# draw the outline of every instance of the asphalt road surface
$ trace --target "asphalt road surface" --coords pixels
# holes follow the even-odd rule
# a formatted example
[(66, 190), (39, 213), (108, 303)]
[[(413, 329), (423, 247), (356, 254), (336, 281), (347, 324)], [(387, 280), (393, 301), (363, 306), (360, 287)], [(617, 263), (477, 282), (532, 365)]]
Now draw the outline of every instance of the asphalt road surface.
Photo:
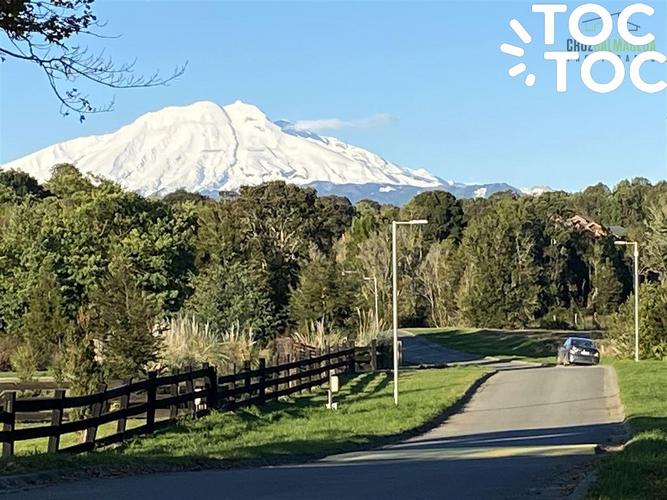
[(454, 499), (559, 498), (567, 496), (589, 468), (596, 444), (608, 442), (621, 432), (622, 409), (613, 372), (609, 367), (561, 367), (505, 370), (494, 375), (482, 386), (463, 411), (432, 431), (399, 444), (371, 451), (334, 456), (306, 465), (164, 474), (73, 482), (17, 493), (7, 498), (36, 499), (162, 499), (205, 498), (228, 499), (352, 499), (445, 498)]
[(430, 341), (423, 336), (413, 334), (407, 331), (403, 330), (398, 332), (402, 345), (402, 362), (406, 365), (433, 365), (479, 363), (496, 360), (494, 358), (481, 356), (450, 349)]

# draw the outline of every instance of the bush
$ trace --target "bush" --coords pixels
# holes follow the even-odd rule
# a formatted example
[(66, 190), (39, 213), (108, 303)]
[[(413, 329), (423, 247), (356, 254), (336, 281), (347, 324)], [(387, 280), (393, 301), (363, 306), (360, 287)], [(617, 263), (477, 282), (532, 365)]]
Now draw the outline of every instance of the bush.
[(164, 368), (177, 368), (182, 369), (188, 366), (198, 365), (205, 362), (220, 368), (226, 364), (228, 360), (221, 336), (216, 334), (211, 328), (209, 323), (201, 324), (194, 317), (190, 317), (179, 316), (170, 320), (169, 325), (165, 330), (162, 337), (161, 347), (158, 353), (160, 366)]
[[(667, 359), (667, 285), (651, 284), (645, 284), (640, 287), (639, 302), (639, 326), (640, 358), (646, 358)], [(625, 303), (621, 305), (618, 312), (610, 318), (607, 336), (612, 342), (616, 350), (624, 357), (633, 357), (635, 337), (634, 330), (634, 298), (632, 294)]]
[(11, 360), (16, 350), (18, 343), (16, 339), (12, 336), (0, 336), (0, 371), (11, 371)]
[(11, 362), (12, 367), (21, 381), (28, 381), (33, 380), (38, 369), (38, 363), (39, 361), (37, 351), (30, 343), (24, 342), (17, 347), (12, 357)]

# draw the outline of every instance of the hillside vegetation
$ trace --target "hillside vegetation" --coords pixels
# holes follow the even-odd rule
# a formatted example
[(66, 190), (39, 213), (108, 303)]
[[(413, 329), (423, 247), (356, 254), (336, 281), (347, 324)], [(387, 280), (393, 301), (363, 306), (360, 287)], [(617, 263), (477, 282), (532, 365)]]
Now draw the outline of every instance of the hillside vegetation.
[[(223, 193), (218, 201), (181, 191), (156, 200), (125, 191), (112, 182), (88, 178), (68, 164), (54, 166), (50, 180), (42, 186), (25, 173), (0, 171), (0, 370), (14, 369), (22, 379), (29, 379), (39, 370), (49, 369), (57, 379), (71, 380), (73, 393), (90, 391), (101, 380), (139, 376), (149, 369), (161, 369), (207, 361), (222, 367), (258, 357), (276, 335), (296, 334), (308, 344), (333, 344), (347, 337), (362, 345), (378, 335), (374, 319), (373, 282), (363, 277), (377, 277), (381, 329), (390, 322), (391, 221), (423, 217), (429, 224), (399, 228), (399, 316), (402, 325), (501, 327), (588, 327), (602, 323), (628, 299), (632, 288), (631, 261), (605, 225), (623, 225), (629, 238), (641, 241), (643, 276), (654, 281), (642, 296), (648, 310), (659, 311), (666, 294), (656, 277), (665, 277), (667, 182), (652, 185), (643, 179), (622, 182), (611, 190), (601, 184), (573, 194), (555, 192), (533, 197), (500, 192), (489, 199), (458, 200), (444, 191), (420, 193), (402, 208), (364, 200), (353, 206), (345, 197), (318, 196), (314, 190), (276, 182), (242, 188), (239, 194)], [(648, 356), (663, 357), (664, 330), (660, 332), (660, 315), (656, 312), (642, 327), (652, 331), (651, 346), (642, 346)], [(623, 307), (613, 322), (622, 341), (630, 307)]]

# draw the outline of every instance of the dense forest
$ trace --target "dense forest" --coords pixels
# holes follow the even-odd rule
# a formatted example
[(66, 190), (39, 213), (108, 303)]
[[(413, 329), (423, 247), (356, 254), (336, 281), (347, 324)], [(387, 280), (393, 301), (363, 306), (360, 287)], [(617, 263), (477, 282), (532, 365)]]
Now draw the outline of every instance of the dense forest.
[(0, 369), (14, 369), (25, 379), (46, 368), (62, 378), (84, 385), (99, 379), (136, 376), (148, 368), (208, 360), (217, 363), (232, 362), (267, 346), (276, 335), (293, 335), (311, 343), (333, 343), (345, 337), (363, 343), (376, 336), (372, 277), (377, 278), (380, 309), (380, 330), (386, 329), (391, 315), (391, 220), (428, 218), (428, 225), (399, 227), (399, 313), (401, 325), (508, 327), (608, 328), (621, 347), (630, 343), (631, 325), (632, 262), (630, 252), (613, 244), (619, 237), (638, 241), (641, 249), (643, 355), (667, 357), (667, 182), (652, 183), (642, 178), (621, 182), (611, 190), (600, 183), (577, 193), (553, 192), (534, 197), (501, 192), (488, 199), (458, 200), (444, 191), (422, 192), (401, 208), (364, 200), (353, 206), (345, 197), (318, 196), (314, 190), (277, 182), (242, 188), (240, 193), (222, 193), (218, 201), (179, 191), (161, 198), (146, 198), (105, 180), (86, 177), (70, 164), (55, 165), (50, 180), (42, 185), (25, 173), (0, 171)]

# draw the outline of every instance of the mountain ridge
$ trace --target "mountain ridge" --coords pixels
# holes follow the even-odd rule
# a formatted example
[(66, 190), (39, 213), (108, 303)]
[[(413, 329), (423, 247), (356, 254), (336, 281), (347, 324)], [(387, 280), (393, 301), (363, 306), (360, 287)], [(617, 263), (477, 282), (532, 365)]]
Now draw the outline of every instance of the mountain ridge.
[(271, 121), (257, 106), (239, 101), (223, 106), (210, 101), (199, 101), (186, 106), (171, 106), (143, 114), (132, 122), (111, 133), (82, 137), (46, 147), (19, 159), (0, 165), (0, 169), (16, 169), (25, 171), (43, 182), (50, 176), (50, 170), (54, 164), (66, 162), (75, 164), (81, 171), (118, 182), (125, 188), (146, 195), (164, 195), (179, 189), (196, 192), (215, 197), (221, 191), (236, 191), (243, 185), (251, 185), (273, 180), (282, 180), (299, 185), (311, 186), (330, 194), (348, 194), (352, 201), (368, 197), (387, 202), (402, 201), (424, 190), (444, 189), (460, 197), (488, 196), (500, 190), (522, 191), (507, 184), (468, 184), (445, 181), (424, 169), (409, 169), (388, 161), (376, 154), (333, 137), (320, 135), (310, 130), (297, 129), (287, 120)]

